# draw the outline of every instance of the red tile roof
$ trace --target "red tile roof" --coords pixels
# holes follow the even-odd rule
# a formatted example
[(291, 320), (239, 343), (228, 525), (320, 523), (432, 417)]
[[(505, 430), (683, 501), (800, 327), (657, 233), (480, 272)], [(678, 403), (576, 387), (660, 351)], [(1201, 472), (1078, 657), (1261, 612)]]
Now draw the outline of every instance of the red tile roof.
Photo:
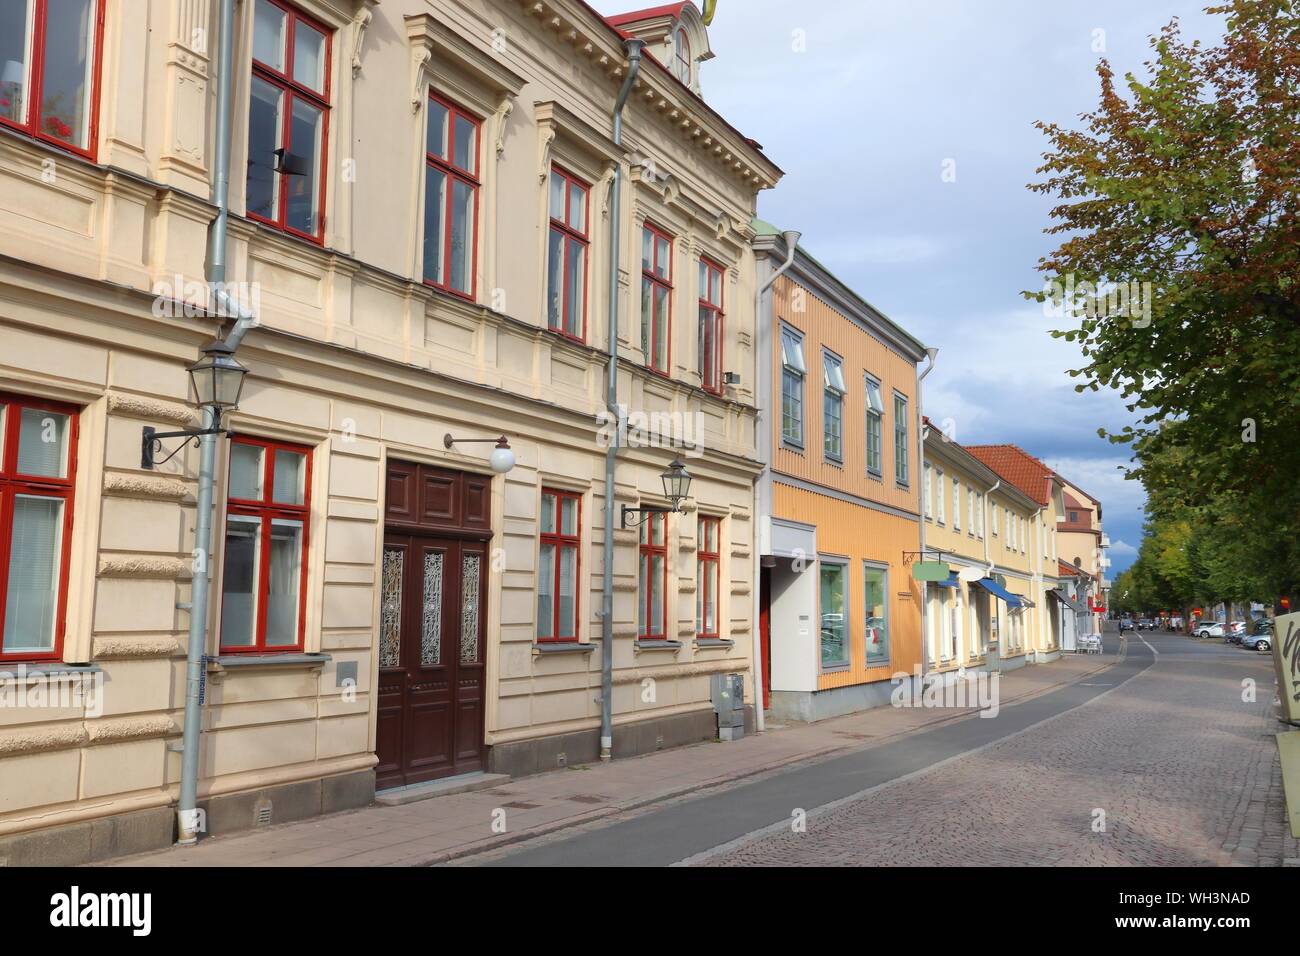
[(605, 17), (606, 22), (615, 27), (630, 23), (662, 16), (669, 16), (675, 19), (679, 16), (682, 9), (688, 4), (684, 2), (679, 2)]
[(1064, 493), (1065, 504), (1068, 509), (1093, 511), (1092, 505), (1080, 502), (1072, 495), (1068, 491)]
[(1091, 580), (1093, 576), (1087, 572), (1082, 570), (1067, 562), (1062, 560), (1058, 560), (1059, 570), (1059, 575), (1064, 576), (1074, 576), (1087, 578)]
[(1040, 505), (1046, 506), (1050, 501), (1050, 488), (1055, 473), (1040, 460), (1013, 444), (995, 445), (969, 445), (965, 447), (968, 452), (1000, 477), (1020, 490)]

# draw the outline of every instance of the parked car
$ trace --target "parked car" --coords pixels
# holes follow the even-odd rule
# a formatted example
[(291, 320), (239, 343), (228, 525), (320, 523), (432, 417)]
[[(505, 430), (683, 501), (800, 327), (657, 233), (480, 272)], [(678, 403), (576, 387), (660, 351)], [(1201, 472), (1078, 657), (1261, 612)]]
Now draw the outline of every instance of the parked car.
[(1237, 620), (1232, 622), (1231, 629), (1232, 633), (1239, 636), (1245, 635), (1247, 631), (1247, 622), (1243, 620)]
[(1134, 622), (1129, 619), (1120, 619), (1118, 622), (1118, 630), (1122, 633), (1126, 631), (1130, 631), (1135, 629)]
[(1245, 635), (1240, 638), (1239, 642), (1243, 647), (1261, 652), (1267, 652), (1271, 651), (1271, 632), (1265, 632)]
[(1203, 639), (1214, 637), (1219, 637), (1221, 638), (1225, 636), (1225, 628), (1223, 624), (1219, 622), (1201, 622), (1196, 625), (1195, 632), (1197, 636)]

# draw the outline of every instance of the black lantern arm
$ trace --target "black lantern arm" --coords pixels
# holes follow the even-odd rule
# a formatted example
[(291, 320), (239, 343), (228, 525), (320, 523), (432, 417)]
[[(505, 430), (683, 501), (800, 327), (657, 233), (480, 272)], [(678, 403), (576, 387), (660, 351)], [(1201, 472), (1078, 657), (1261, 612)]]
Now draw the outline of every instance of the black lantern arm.
[[(227, 430), (218, 425), (207, 429), (189, 429), (166, 432), (159, 432), (148, 426), (144, 427), (142, 437), (142, 468), (149, 470), (166, 463), (176, 456), (192, 440), (195, 448), (200, 447), (202, 437), (206, 435), (226, 434)], [(185, 438), (171, 453), (160, 459), (155, 456), (163, 451), (162, 439)]]
[[(676, 509), (663, 506), (649, 505), (640, 506), (635, 508), (623, 505), (620, 512), (622, 530), (626, 530), (640, 526), (650, 515), (675, 513)], [(631, 516), (636, 516), (634, 520)]]

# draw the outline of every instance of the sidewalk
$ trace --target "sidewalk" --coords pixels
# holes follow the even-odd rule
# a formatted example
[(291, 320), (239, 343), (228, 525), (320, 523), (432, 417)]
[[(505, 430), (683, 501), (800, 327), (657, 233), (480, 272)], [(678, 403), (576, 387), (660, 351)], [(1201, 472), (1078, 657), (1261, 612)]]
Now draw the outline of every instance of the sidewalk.
[[(373, 807), (202, 841), (199, 846), (166, 850), (113, 860), (108, 866), (416, 866), (435, 864), (638, 810), (647, 806), (851, 750), (867, 750), (903, 736), (975, 714), (974, 708), (944, 710), (883, 707), (811, 725), (768, 726), (767, 732), (732, 743), (703, 743), (604, 764), (590, 764), (514, 780), (494, 789), (443, 796), (398, 807)], [(1068, 656), (1047, 665), (1027, 666), (1001, 676), (1000, 703), (1003, 707), (1088, 676), (1116, 662), (1113, 653), (1102, 656)], [(493, 833), (493, 824), (504, 813), (505, 833)]]

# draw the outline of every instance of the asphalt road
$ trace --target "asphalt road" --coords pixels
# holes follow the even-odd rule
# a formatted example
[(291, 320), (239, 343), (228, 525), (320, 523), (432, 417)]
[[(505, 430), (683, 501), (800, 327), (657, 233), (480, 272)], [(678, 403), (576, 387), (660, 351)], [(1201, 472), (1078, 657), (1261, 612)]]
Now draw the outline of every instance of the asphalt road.
[[(1145, 632), (1142, 640), (1130, 638), (1127, 658), (1108, 670), (1032, 699), (1002, 708), (996, 718), (969, 717), (888, 744), (782, 772), (736, 788), (676, 803), (625, 821), (562, 838), (534, 842), (485, 863), (494, 866), (664, 866), (679, 863), (770, 827), (788, 830), (794, 809), (814, 810), (854, 796), (997, 743), (1053, 717), (1082, 706), (1123, 685), (1152, 666), (1156, 657), (1146, 640), (1157, 646), (1171, 640), (1192, 653), (1214, 655), (1221, 649), (1199, 646), (1182, 638)], [(1107, 634), (1108, 650), (1113, 653), (1117, 635)]]

